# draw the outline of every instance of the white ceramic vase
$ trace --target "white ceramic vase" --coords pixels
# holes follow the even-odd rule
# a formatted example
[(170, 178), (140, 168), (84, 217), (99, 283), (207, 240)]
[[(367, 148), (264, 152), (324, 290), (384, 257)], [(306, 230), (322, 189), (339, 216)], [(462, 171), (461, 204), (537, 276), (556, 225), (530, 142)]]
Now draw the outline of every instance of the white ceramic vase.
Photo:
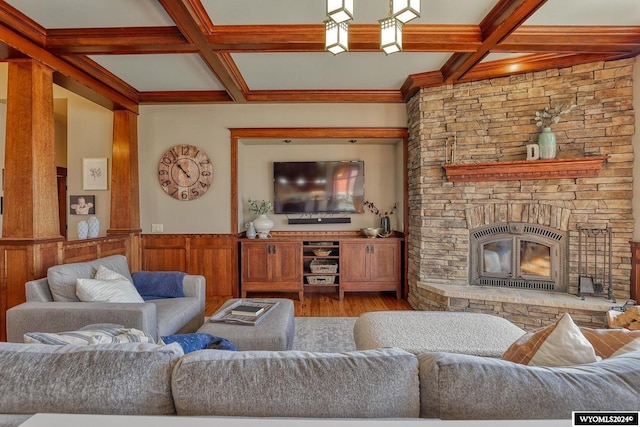
[(256, 231), (258, 238), (266, 238), (270, 237), (269, 231), (273, 228), (274, 224), (272, 220), (265, 214), (262, 214), (252, 222)]
[(77, 225), (78, 238), (81, 239), (86, 239), (88, 236), (89, 224), (85, 221), (80, 221)]
[(93, 216), (89, 218), (88, 223), (88, 237), (90, 238), (94, 238), (98, 237), (100, 228), (100, 224), (98, 219), (94, 216)]

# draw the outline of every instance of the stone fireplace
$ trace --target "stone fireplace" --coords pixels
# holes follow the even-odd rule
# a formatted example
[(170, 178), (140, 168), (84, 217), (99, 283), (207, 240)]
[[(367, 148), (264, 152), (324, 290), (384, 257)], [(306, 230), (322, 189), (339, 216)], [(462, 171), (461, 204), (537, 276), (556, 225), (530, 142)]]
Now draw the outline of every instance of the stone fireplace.
[[(633, 135), (635, 131), (631, 79), (634, 59), (597, 63), (422, 90), (409, 101), (409, 211), (408, 262), (409, 302), (415, 309), (483, 312), (503, 316), (527, 330), (553, 323), (563, 312), (569, 312), (578, 325), (604, 327), (606, 312), (616, 304), (600, 295), (587, 295), (583, 301), (579, 296), (579, 228), (586, 223), (611, 228), (611, 279), (613, 294), (621, 302), (629, 298), (631, 261), (630, 242), (633, 232), (632, 201)], [(558, 143), (558, 160), (547, 164), (542, 161), (524, 162), (527, 144), (534, 143), (540, 131), (531, 120), (532, 113), (543, 107), (568, 101), (578, 106), (553, 127)], [(601, 170), (587, 173), (575, 172), (574, 165), (585, 159), (600, 158)], [(452, 179), (447, 166), (453, 160), (475, 175), (461, 180)], [(492, 173), (494, 165), (516, 164), (508, 173)]]

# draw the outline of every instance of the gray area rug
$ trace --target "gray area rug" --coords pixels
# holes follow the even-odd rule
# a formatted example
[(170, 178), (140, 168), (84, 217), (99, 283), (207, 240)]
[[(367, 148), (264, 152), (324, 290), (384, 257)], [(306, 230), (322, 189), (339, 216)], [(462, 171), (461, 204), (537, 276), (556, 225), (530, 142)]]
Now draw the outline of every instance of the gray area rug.
[(321, 352), (341, 352), (352, 351), (356, 349), (353, 334), (353, 327), (357, 317), (296, 317), (294, 321), (295, 327), (293, 350)]

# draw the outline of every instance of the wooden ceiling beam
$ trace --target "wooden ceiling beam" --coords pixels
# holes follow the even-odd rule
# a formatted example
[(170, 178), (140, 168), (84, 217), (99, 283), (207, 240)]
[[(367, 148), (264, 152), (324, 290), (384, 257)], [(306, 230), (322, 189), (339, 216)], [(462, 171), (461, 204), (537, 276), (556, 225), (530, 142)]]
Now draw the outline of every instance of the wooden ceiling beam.
[(491, 52), (579, 52), (583, 53), (594, 52), (633, 52), (640, 48), (640, 27), (582, 26), (522, 26), (516, 30), (495, 47)]
[[(258, 25), (214, 26), (208, 38), (211, 48), (217, 51), (238, 52), (325, 52), (325, 39), (324, 26), (320, 24), (310, 25)], [(403, 51), (453, 52), (473, 52), (481, 45), (482, 39), (479, 25), (406, 25), (403, 34)], [(374, 24), (350, 24), (349, 29), (349, 51), (380, 51), (380, 27)]]
[(216, 76), (219, 81), (225, 88), (231, 98), (237, 102), (246, 102), (246, 85), (243, 80), (239, 79), (239, 73), (229, 68), (229, 62), (213, 51), (209, 45), (206, 30), (210, 24), (202, 19), (203, 13), (201, 3), (197, 0), (158, 0), (168, 14), (177, 26), (189, 43), (193, 44), (197, 48), (202, 59), (209, 68)]
[(7, 45), (23, 53), (28, 57), (44, 64), (63, 76), (54, 76), (54, 82), (66, 88), (69, 82), (69, 89), (73, 92), (80, 90), (84, 96), (93, 101), (110, 109), (125, 109), (138, 113), (137, 95), (120, 92), (104, 82), (80, 70), (66, 61), (54, 55), (38, 45), (1, 24), (0, 25), (0, 40)]
[(340, 103), (400, 103), (404, 102), (400, 91), (388, 90), (257, 90), (249, 92), (247, 100), (253, 102), (318, 102), (329, 103), (333, 102)]
[(194, 53), (198, 52), (197, 48), (188, 42), (177, 27), (133, 27), (131, 28), (88, 28), (54, 29), (47, 30), (46, 39), (46, 48), (53, 53), (58, 54), (134, 54), (157, 53)]
[(513, 32), (535, 12), (539, 8), (548, 0), (500, 0), (492, 10), (483, 20), (480, 25), (483, 39), (482, 45), (473, 53), (457, 53), (453, 55), (441, 69), (445, 83), (453, 83), (460, 79), (471, 69), (475, 66), (494, 48), (505, 38)]
[(139, 93), (139, 103), (144, 104), (180, 103), (229, 103), (233, 102), (226, 91), (148, 91)]

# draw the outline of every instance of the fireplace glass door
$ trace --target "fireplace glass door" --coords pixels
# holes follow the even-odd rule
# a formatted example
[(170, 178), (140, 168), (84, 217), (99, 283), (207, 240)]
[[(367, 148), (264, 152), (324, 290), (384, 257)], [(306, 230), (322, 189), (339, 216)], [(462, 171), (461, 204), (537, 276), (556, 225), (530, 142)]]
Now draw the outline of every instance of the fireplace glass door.
[[(517, 236), (509, 238), (492, 241), (482, 244), (482, 258), (483, 262), (482, 275), (493, 277), (503, 277), (517, 279), (525, 278), (541, 280), (550, 280), (552, 275), (551, 270), (551, 247), (545, 244), (523, 239)], [(518, 252), (514, 252), (513, 248), (519, 248)]]

